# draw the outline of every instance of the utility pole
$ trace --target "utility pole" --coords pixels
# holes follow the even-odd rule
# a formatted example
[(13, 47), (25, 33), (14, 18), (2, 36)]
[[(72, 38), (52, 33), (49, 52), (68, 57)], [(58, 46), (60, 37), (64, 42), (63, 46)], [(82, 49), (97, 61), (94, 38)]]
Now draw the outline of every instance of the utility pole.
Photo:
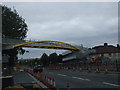
[(116, 67), (117, 71), (119, 71), (118, 68), (118, 63), (116, 59)]

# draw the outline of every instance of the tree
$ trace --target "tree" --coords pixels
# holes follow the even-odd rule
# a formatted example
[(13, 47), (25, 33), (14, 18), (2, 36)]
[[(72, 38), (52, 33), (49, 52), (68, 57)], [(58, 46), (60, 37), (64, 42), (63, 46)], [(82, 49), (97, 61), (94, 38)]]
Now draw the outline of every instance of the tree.
[(20, 16), (19, 15), (15, 9), (13, 7), (13, 11), (11, 10), (12, 9), (5, 6), (2, 6), (2, 37), (5, 38), (11, 38), (20, 39), (24, 39), (26, 36), (27, 30), (28, 32), (27, 24), (25, 23), (25, 19), (24, 19)]
[(44, 54), (42, 55), (40, 61), (41, 59), (42, 64), (45, 66), (49, 64), (48, 55), (46, 53), (42, 53)]
[(52, 64), (54, 64), (58, 62), (57, 59), (58, 61), (58, 57), (56, 53), (52, 53), (51, 55), (50, 53), (49, 60), (51, 63)]
[(62, 63), (62, 55), (60, 54), (59, 53), (58, 60), (57, 59), (58, 63)]
[[(2, 38), (8, 38), (17, 39), (21, 39), (21, 40), (25, 38), (26, 36), (27, 30), (28, 32), (27, 24), (25, 23), (25, 19), (24, 19), (20, 16), (19, 15), (14, 7), (12, 11), (12, 9), (7, 7), (8, 6), (4, 6), (0, 5), (1, 8), (2, 6)], [(23, 54), (24, 54), (25, 50), (19, 47), (20, 48), (16, 48), (9, 50), (3, 50), (3, 54), (4, 53), (10, 56), (9, 63), (10, 66), (13, 66), (16, 59), (17, 59), (17, 55), (18, 53)]]

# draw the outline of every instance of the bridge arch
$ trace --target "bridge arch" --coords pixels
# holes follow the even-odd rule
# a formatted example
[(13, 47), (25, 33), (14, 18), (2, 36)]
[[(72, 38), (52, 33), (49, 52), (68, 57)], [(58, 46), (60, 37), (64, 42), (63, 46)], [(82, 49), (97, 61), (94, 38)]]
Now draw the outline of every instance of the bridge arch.
[(80, 49), (70, 44), (64, 42), (58, 41), (48, 40), (44, 40), (42, 41), (36, 41), (26, 42), (21, 44), (13, 45), (13, 47), (24, 47), (37, 48), (41, 48), (54, 49), (58, 49), (71, 50), (75, 51), (80, 50)]

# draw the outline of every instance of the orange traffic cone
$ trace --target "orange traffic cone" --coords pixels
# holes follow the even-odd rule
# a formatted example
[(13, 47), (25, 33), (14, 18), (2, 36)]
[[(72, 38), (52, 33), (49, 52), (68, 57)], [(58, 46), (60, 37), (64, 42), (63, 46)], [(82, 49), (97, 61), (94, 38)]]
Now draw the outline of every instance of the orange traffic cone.
[(91, 72), (91, 68), (88, 68), (88, 72)]
[(82, 72), (82, 68), (80, 66), (80, 72)]
[(100, 73), (99, 69), (97, 67), (96, 72), (96, 73)]
[(104, 74), (108, 74), (108, 69), (106, 67)]
[(53, 86), (56, 86), (54, 78), (53, 79)]

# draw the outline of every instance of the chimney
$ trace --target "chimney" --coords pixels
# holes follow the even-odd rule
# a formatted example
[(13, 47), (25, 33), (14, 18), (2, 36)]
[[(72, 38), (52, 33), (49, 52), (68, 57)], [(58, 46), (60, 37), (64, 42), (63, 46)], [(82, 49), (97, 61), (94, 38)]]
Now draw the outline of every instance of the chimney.
[(117, 44), (117, 49), (119, 46), (119, 44)]
[(108, 46), (108, 44), (106, 43), (104, 43), (104, 46)]

